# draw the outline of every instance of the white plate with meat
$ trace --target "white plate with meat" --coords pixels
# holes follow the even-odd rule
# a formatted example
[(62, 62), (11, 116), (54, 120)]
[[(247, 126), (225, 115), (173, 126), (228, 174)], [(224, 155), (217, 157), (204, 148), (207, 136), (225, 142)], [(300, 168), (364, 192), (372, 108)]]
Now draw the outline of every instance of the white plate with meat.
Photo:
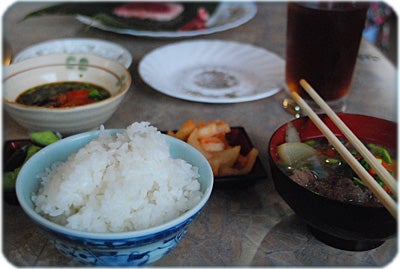
[[(82, 14), (77, 15), (76, 18), (83, 23), (102, 30), (123, 34), (138, 36), (169, 38), (186, 37), (190, 37), (209, 34), (227, 30), (237, 27), (247, 22), (253, 18), (257, 11), (256, 3), (250, 2), (221, 2), (212, 14), (203, 15), (201, 11), (190, 21), (176, 30), (162, 29), (156, 26), (163, 23), (167, 24), (169, 20), (173, 21), (175, 16), (179, 16), (179, 12), (186, 12), (175, 5), (170, 6), (169, 4), (163, 3), (163, 7), (158, 6), (150, 9), (146, 7), (147, 10), (138, 10), (138, 3), (132, 2), (113, 9), (112, 20), (116, 15), (124, 19), (147, 20), (149, 27), (144, 27), (140, 29), (136, 29), (132, 26), (123, 27), (119, 24), (112, 26), (114, 22), (110, 23), (106, 23), (110, 16), (108, 18), (96, 16), (89, 16)], [(154, 22), (154, 27), (151, 26), (151, 22)]]
[(284, 84), (284, 60), (275, 54), (263, 48), (248, 44), (231, 41), (211, 40), (196, 40), (194, 41), (184, 41), (171, 44), (155, 49), (144, 57), (139, 64), (139, 73), (144, 81), (157, 91), (173, 97), (191, 101), (209, 103), (234, 103), (251, 101), (268, 97), (280, 91)]

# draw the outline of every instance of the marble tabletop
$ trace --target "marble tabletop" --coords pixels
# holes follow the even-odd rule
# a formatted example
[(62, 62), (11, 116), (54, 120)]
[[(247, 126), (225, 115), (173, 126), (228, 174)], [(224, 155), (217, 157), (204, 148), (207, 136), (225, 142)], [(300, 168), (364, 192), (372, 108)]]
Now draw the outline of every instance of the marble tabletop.
[[(264, 48), (285, 58), (286, 2), (257, 2), (258, 13), (251, 21), (237, 28), (200, 37), (182, 38), (161, 38), (139, 37), (108, 32), (87, 26), (71, 16), (47, 16), (21, 21), (24, 15), (43, 6), (43, 2), (16, 2), (6, 10), (3, 19), (3, 38), (7, 39), (15, 53), (31, 45), (51, 39), (81, 37), (109, 40), (125, 47), (132, 53), (133, 63), (130, 68), (134, 83), (118, 110), (104, 125), (108, 128), (123, 128), (136, 121), (148, 121), (160, 130), (176, 129), (188, 119), (209, 121), (217, 118), (227, 121), (233, 126), (243, 126), (255, 147), (259, 149), (261, 162), (269, 172), (267, 146), (272, 133), (281, 125), (294, 118), (282, 109), (281, 103), (287, 94), (282, 91), (270, 97), (255, 101), (230, 104), (212, 104), (192, 102), (170, 97), (156, 91), (142, 81), (138, 72), (138, 64), (143, 57), (155, 48), (182, 40), (213, 39), (243, 42)], [(238, 188), (215, 188), (209, 201), (203, 211), (191, 225), (186, 235), (174, 250), (154, 265), (158, 267), (165, 266), (260, 266), (264, 267), (281, 266), (384, 266), (393, 262), (397, 252), (397, 237), (388, 240), (378, 248), (368, 251), (355, 252), (336, 249), (322, 243), (314, 238), (303, 221), (296, 216), (274, 189), (272, 178), (268, 176), (249, 186)], [(349, 97), (347, 112), (370, 115), (397, 122), (397, 68), (383, 54), (364, 39), (361, 46)], [(15, 266), (80, 266), (73, 261), (61, 255), (53, 246), (46, 236), (27, 216), (19, 206), (3, 203), (3, 217), (2, 252), (5, 262)], [(7, 114), (3, 112), (3, 141), (27, 137), (28, 132), (13, 121)]]

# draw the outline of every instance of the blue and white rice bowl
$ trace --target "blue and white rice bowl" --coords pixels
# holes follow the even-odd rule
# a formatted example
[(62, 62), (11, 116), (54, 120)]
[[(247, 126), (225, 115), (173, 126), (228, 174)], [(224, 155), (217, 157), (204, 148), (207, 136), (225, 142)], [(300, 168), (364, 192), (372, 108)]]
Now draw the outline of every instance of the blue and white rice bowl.
[[(200, 201), (193, 207), (179, 216), (162, 224), (141, 230), (122, 232), (89, 232), (69, 228), (51, 221), (35, 211), (35, 205), (32, 200), (32, 194), (37, 192), (41, 181), (37, 175), (41, 173), (55, 162), (63, 162), (71, 155), (99, 136), (100, 131), (91, 131), (68, 137), (48, 146), (36, 154), (24, 165), (19, 174), (16, 185), (16, 191), (19, 202), (23, 209), (33, 221), (46, 231), (54, 245), (60, 252), (84, 264), (100, 266), (139, 266), (150, 265), (164, 256), (175, 247), (186, 233), (189, 225), (200, 212), (210, 197), (213, 185), (213, 175), (210, 165), (203, 155), (187, 143), (163, 134), (168, 145), (171, 157), (182, 159), (198, 168), (201, 197)], [(112, 130), (102, 130), (110, 134), (120, 133), (124, 130), (114, 129)]]

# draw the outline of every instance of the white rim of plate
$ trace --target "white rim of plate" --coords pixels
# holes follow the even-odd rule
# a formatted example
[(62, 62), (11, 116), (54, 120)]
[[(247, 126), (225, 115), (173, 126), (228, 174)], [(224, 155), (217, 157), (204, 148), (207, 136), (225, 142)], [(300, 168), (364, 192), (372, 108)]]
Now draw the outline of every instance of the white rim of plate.
[[(155, 49), (143, 57), (138, 66), (139, 73), (144, 82), (159, 92), (177, 98), (190, 101), (209, 103), (237, 103), (257, 100), (271, 96), (281, 91), (284, 86), (284, 71), (285, 61), (280, 57), (266, 49), (249, 44), (233, 41), (211, 40), (198, 40), (194, 41), (184, 41), (171, 44)], [(201, 49), (207, 50), (207, 55), (202, 58)], [(223, 56), (219, 55), (219, 48), (223, 48)], [(246, 63), (241, 64), (240, 60), (246, 60), (248, 56)], [(206, 63), (208, 56), (211, 64)], [(229, 52), (233, 52), (230, 57)]]
[[(112, 27), (103, 24), (99, 21), (87, 16), (81, 15), (76, 16), (76, 19), (82, 23), (103, 30), (123, 34), (137, 36), (141, 36), (161, 38), (193, 37), (194, 36), (205, 35), (223, 31), (235, 28), (251, 20), (257, 14), (257, 5), (253, 2), (222, 2), (220, 6), (213, 16), (210, 19), (208, 23), (209, 28), (203, 30), (187, 31), (149, 31), (130, 29)], [(244, 14), (242, 16), (230, 21), (215, 26), (220, 19), (229, 18), (229, 12), (235, 14), (240, 11)]]
[(127, 68), (129, 68), (132, 63), (132, 55), (127, 49), (122, 46), (115, 43), (99, 39), (85, 38), (66, 38), (64, 39), (55, 39), (42, 42), (28, 47), (18, 53), (12, 61), (14, 63), (22, 61), (26, 59), (33, 58), (46, 55), (63, 53), (76, 54), (89, 53), (109, 59), (117, 61)]

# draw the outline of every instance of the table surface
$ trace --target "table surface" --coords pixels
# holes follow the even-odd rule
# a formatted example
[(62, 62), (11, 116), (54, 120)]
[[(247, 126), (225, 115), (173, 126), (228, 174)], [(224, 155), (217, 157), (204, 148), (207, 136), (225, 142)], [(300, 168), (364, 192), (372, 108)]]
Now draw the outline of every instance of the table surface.
[[(187, 234), (174, 250), (153, 266), (385, 266), (393, 260), (397, 251), (397, 238), (389, 239), (381, 246), (373, 250), (360, 252), (344, 251), (330, 247), (316, 240), (309, 232), (303, 221), (299, 219), (275, 191), (271, 177), (267, 177), (251, 185), (241, 189), (215, 188), (209, 201), (200, 215), (190, 226)], [(218, 118), (227, 121), (233, 126), (244, 126), (255, 147), (259, 149), (261, 161), (265, 169), (269, 172), (267, 150), (268, 142), (274, 130), (294, 117), (282, 110), (281, 103), (287, 94), (283, 91), (271, 97), (255, 101), (233, 104), (210, 104), (185, 101), (161, 94), (144, 83), (138, 74), (137, 67), (143, 56), (158, 47), (183, 40), (183, 38), (170, 39), (141, 37), (112, 33), (89, 27), (81, 23), (71, 16), (48, 16), (21, 21), (22, 17), (29, 12), (38, 9), (44, 3), (17, 2), (6, 10), (3, 19), (3, 33), (12, 46), (15, 53), (33, 44), (51, 39), (73, 37), (99, 38), (115, 42), (125, 47), (132, 53), (133, 63), (130, 69), (134, 80), (131, 89), (118, 110), (104, 125), (108, 128), (124, 128), (135, 121), (148, 121), (160, 130), (176, 129), (188, 119), (209, 121)], [(384, 55), (368, 42), (362, 41), (346, 112), (370, 115), (390, 120), (397, 121), (396, 68)], [(69, 266), (77, 264), (58, 253), (46, 236), (25, 214), (20, 207), (5, 203), (3, 207), (3, 253), (6, 260), (15, 266)], [(257, 2), (258, 12), (251, 21), (234, 29), (201, 37), (185, 38), (185, 40), (208, 39), (230, 40), (253, 44), (273, 52), (284, 58), (285, 46), (286, 4), (277, 2)], [(3, 119), (3, 140), (26, 138), (28, 133), (4, 112)]]

